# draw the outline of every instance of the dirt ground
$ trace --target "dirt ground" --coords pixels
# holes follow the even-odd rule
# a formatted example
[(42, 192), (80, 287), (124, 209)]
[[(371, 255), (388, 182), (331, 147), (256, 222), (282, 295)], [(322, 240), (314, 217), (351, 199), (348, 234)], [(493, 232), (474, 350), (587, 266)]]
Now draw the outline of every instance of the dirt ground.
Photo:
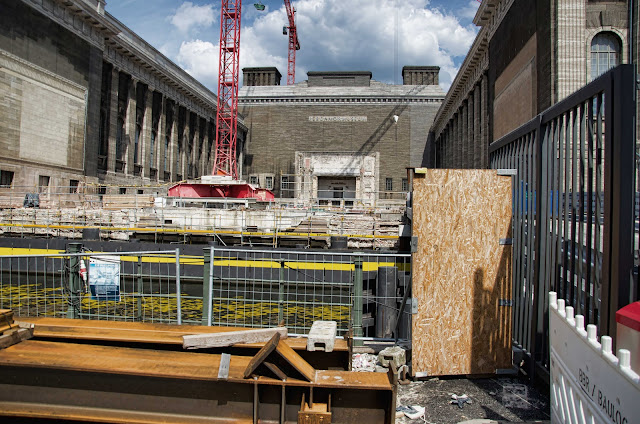
[[(548, 393), (544, 393), (520, 380), (513, 378), (494, 377), (481, 379), (451, 378), (444, 379), (434, 378), (423, 381), (417, 381), (407, 385), (399, 385), (397, 400), (397, 406), (419, 405), (425, 408), (424, 420), (420, 418), (412, 420), (406, 417), (397, 418), (396, 423), (424, 422), (436, 424), (457, 423), (473, 420), (476, 424), (494, 421), (501, 422), (550, 422), (550, 407)], [(469, 396), (472, 403), (465, 403), (462, 408), (455, 404), (449, 404), (453, 394), (460, 396), (464, 394)]]

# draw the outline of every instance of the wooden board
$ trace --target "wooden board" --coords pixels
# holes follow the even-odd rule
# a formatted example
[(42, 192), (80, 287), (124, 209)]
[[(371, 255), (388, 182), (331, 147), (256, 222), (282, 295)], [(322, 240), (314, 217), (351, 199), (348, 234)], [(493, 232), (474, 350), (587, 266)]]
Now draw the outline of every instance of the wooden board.
[(288, 334), (286, 327), (279, 327), (275, 328), (264, 328), (225, 332), (183, 335), (183, 348), (188, 349), (196, 349), (218, 347), (225, 347), (237, 344), (256, 343), (261, 343), (268, 342), (277, 333), (281, 339), (286, 339)]
[[(183, 345), (183, 335), (232, 332), (252, 329), (248, 327), (214, 327), (191, 325), (175, 325), (132, 322), (89, 320), (78, 320), (62, 318), (34, 317), (18, 318), (22, 321), (35, 324), (34, 336), (38, 338), (87, 340), (100, 341), (117, 341), (176, 345)], [(284, 341), (293, 349), (306, 351), (307, 338), (288, 338)], [(335, 339), (334, 351), (348, 352), (349, 348), (346, 339)], [(243, 343), (235, 347), (260, 348), (264, 345), (263, 341), (255, 343)]]
[(412, 353), (413, 373), (418, 376), (487, 374), (503, 368), (511, 368), (511, 306), (499, 306), (501, 300), (511, 299), (511, 246), (501, 244), (501, 239), (511, 238), (511, 177), (499, 176), (492, 170), (429, 170), (424, 174), (416, 174), (413, 183), (413, 235), (418, 237), (418, 249), (413, 255), (412, 290), (418, 304), (418, 313), (412, 316)]
[[(54, 342), (27, 340), (0, 350), (0, 373), (3, 367), (19, 367), (40, 368), (128, 375), (204, 381), (217, 381), (221, 355), (181, 351), (177, 352), (169, 351)], [(363, 373), (328, 370), (317, 370), (315, 379), (310, 382), (303, 380), (288, 378), (287, 384), (291, 386), (310, 386), (322, 388), (392, 390), (392, 386), (387, 375), (382, 373)], [(244, 379), (243, 374), (251, 359), (250, 357), (231, 356), (228, 381), (250, 384), (254, 383), (254, 379)], [(283, 385), (282, 380), (260, 376), (257, 380), (263, 384)]]

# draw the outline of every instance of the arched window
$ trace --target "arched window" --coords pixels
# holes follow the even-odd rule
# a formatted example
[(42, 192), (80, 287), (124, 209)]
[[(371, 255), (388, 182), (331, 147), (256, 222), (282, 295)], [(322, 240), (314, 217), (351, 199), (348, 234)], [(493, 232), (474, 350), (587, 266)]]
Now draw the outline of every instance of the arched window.
[(593, 37), (591, 44), (591, 79), (593, 80), (610, 69), (616, 66), (620, 63), (621, 50), (619, 38), (614, 34), (610, 32), (602, 32)]

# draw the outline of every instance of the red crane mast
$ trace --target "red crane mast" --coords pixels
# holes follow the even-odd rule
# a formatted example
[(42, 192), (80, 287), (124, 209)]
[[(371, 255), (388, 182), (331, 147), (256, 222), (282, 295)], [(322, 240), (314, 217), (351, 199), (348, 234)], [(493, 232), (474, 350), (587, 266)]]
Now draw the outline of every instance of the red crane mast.
[[(240, 33), (241, 23), (241, 0), (222, 0), (221, 11), (220, 42), (218, 88), (218, 94), (216, 120), (216, 149), (212, 174), (231, 176), (234, 180), (238, 180), (238, 175), (236, 154), (239, 76)], [(284, 0), (289, 23), (285, 28), (288, 32), (289, 39), (287, 84), (292, 85), (295, 81), (295, 54), (300, 48), (295, 21), (295, 10), (292, 6), (290, 0)]]
[(295, 10), (292, 6), (290, 0), (283, 0), (286, 8), (289, 24), (287, 28), (288, 30), (288, 62), (287, 85), (293, 85), (295, 82), (295, 64), (296, 50), (300, 50), (300, 46), (297, 34), (297, 29), (295, 21)]
[(222, 0), (221, 14), (219, 68), (218, 85), (218, 95), (216, 119), (216, 149), (214, 162), (213, 175), (229, 175), (236, 181), (238, 177), (236, 154), (237, 129), (239, 71), (240, 34), (241, 20), (241, 0)]

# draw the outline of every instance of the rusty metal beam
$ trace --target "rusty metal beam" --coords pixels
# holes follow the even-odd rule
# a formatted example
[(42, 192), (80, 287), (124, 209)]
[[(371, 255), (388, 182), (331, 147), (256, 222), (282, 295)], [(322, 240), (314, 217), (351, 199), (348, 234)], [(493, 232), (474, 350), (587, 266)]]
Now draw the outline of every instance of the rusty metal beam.
[[(174, 325), (131, 322), (124, 322), (38, 317), (24, 317), (24, 321), (35, 324), (34, 335), (36, 339), (46, 340), (89, 341), (93, 344), (115, 344), (136, 347), (144, 347), (161, 348), (169, 350), (182, 350), (184, 335), (229, 332), (250, 328), (232, 327), (214, 327), (191, 325), (178, 326)], [(290, 337), (283, 341), (299, 354), (316, 369), (340, 368), (350, 371), (352, 350), (350, 341), (339, 339), (335, 341), (333, 352), (310, 352), (306, 350), (307, 342), (306, 338), (294, 338)], [(233, 348), (210, 349), (206, 351), (213, 353), (220, 353), (224, 352), (249, 356), (254, 356), (265, 343), (245, 343), (234, 345)]]
[(319, 403), (331, 403), (332, 422), (351, 423), (371, 422), (394, 423), (397, 374), (357, 373), (342, 371), (318, 370), (312, 382), (290, 378), (285, 381), (262, 376), (252, 379), (243, 379), (243, 373), (252, 358), (244, 356), (231, 356), (227, 380), (217, 379), (221, 355), (214, 354), (116, 347), (32, 340), (27, 340), (0, 351), (0, 416), (60, 419), (81, 421), (149, 423), (160, 422), (281, 422), (296, 422), (303, 395)]

